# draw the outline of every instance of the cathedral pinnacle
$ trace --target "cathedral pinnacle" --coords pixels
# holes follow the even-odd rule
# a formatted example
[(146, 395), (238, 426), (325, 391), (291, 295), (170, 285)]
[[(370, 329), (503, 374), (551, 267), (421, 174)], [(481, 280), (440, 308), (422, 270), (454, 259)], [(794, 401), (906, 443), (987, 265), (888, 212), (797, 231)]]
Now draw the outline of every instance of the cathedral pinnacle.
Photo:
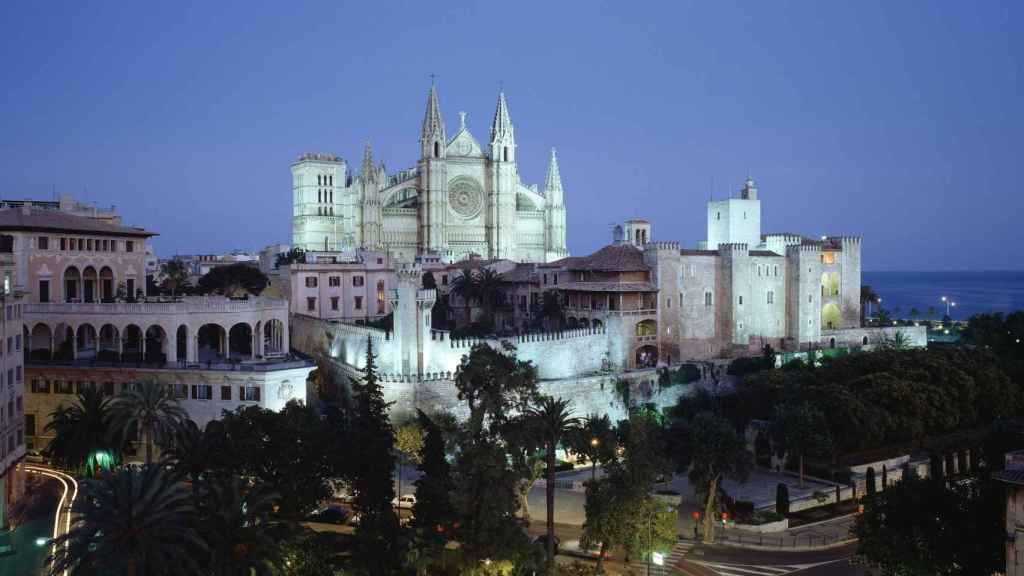
[(362, 164), (362, 178), (365, 182), (374, 181), (376, 178), (376, 171), (374, 167), (373, 160), (372, 146), (368, 140), (365, 145)]
[(512, 124), (509, 116), (507, 104), (504, 93), (500, 92), (491, 130), (491, 143), (502, 140), (510, 140), (514, 137)]
[(445, 133), (444, 124), (439, 107), (436, 87), (432, 83), (428, 95), (427, 106), (422, 128), (421, 139), (424, 140), (438, 139), (444, 142), (445, 138)]
[(552, 192), (559, 192), (563, 191), (555, 148), (552, 148), (549, 163), (547, 175), (545, 183), (545, 194), (548, 195)]

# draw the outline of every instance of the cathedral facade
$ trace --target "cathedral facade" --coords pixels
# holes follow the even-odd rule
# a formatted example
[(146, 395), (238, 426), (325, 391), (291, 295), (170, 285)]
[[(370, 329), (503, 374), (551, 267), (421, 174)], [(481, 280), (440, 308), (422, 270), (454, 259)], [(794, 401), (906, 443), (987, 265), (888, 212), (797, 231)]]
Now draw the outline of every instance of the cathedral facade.
[(500, 94), (491, 127), (489, 145), (486, 151), (466, 128), (465, 113), (460, 113), (460, 128), (449, 140), (434, 86), (430, 90), (420, 136), (420, 157), (414, 168), (388, 174), (382, 164), (375, 164), (370, 146), (366, 146), (359, 174), (352, 174), (345, 160), (335, 155), (304, 154), (291, 166), (293, 189), (293, 247), (316, 251), (385, 250), (395, 258), (409, 261), (420, 255), (436, 255), (447, 261), (457, 261), (473, 253), (488, 259), (504, 259), (522, 262), (550, 262), (567, 256), (564, 196), (556, 156), (552, 148), (544, 189), (520, 182), (514, 131), (504, 93)]

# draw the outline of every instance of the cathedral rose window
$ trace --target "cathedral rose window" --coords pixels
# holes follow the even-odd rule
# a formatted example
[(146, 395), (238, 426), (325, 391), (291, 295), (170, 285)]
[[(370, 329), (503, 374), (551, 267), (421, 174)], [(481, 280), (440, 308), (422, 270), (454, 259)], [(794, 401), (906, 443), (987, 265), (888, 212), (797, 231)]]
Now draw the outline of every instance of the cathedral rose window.
[(475, 181), (465, 178), (460, 178), (451, 182), (449, 186), (448, 198), (450, 206), (459, 215), (465, 218), (472, 218), (478, 214), (482, 206), (482, 193), (480, 187)]

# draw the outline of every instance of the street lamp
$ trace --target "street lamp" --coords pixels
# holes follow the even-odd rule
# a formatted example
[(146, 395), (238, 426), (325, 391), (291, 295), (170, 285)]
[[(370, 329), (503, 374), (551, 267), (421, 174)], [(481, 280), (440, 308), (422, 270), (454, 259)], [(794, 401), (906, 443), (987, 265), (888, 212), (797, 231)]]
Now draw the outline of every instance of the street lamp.
[(950, 315), (950, 307), (954, 307), (958, 304), (946, 296), (941, 296), (941, 300), (946, 306), (946, 316), (949, 317)]
[(592, 481), (596, 479), (596, 461), (597, 457), (596, 453), (597, 449), (600, 444), (600, 440), (596, 437), (592, 437), (590, 441), (590, 445), (592, 449), (591, 457), (592, 463)]

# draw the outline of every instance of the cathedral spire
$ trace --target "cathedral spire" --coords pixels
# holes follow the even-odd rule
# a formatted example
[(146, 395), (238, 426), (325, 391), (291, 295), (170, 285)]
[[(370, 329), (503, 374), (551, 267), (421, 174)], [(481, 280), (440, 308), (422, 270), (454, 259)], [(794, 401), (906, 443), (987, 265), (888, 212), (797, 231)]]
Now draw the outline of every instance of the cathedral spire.
[(372, 146), (368, 140), (365, 145), (362, 164), (362, 178), (364, 182), (368, 182), (376, 180), (376, 169), (374, 168)]
[(439, 107), (436, 87), (432, 84), (428, 94), (427, 105), (421, 132), (421, 149), (423, 157), (430, 157), (439, 158), (443, 156), (446, 143), (446, 138), (444, 122)]
[(554, 146), (551, 151), (545, 186), (545, 195), (550, 197), (553, 192), (563, 192), (556, 152)]
[(499, 95), (498, 101), (491, 128), (491, 150), (492, 160), (511, 162), (515, 162), (515, 152), (514, 129), (509, 115), (508, 108), (503, 90)]

